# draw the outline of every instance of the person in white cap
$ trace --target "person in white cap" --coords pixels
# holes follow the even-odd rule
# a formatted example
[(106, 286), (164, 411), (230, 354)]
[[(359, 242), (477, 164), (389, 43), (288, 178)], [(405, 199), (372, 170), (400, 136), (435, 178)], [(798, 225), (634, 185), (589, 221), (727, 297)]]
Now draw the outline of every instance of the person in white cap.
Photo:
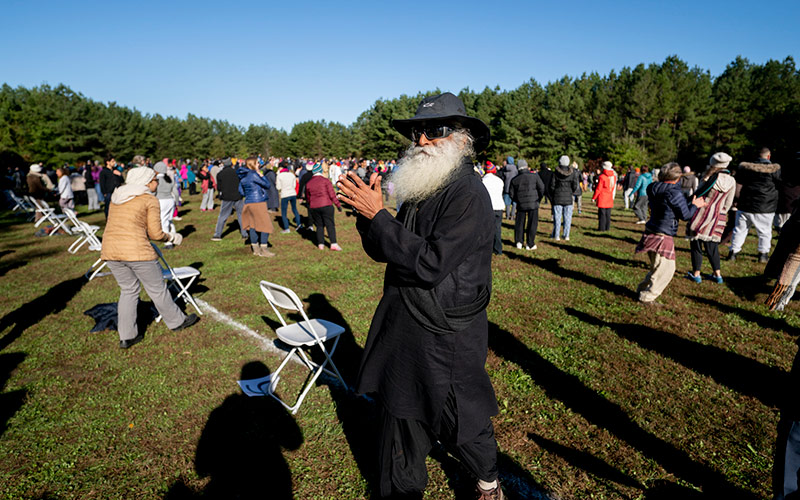
[[(29, 172), (26, 178), (29, 195), (41, 205), (45, 206), (49, 206), (45, 200), (45, 197), (54, 189), (54, 185), (47, 175), (43, 174), (41, 166), (38, 164), (32, 164), (29, 168)], [(35, 215), (36, 223), (42, 218), (42, 213), (37, 211)]]
[(718, 152), (711, 156), (708, 167), (702, 176), (702, 180), (694, 193), (695, 197), (705, 198), (707, 205), (697, 211), (687, 225), (687, 235), (690, 240), (692, 270), (685, 277), (699, 284), (702, 280), (700, 272), (704, 253), (708, 256), (712, 269), (711, 281), (720, 285), (723, 281), (720, 268), (720, 261), (719, 244), (728, 219), (728, 212), (734, 201), (736, 182), (729, 172), (728, 167), (732, 159), (729, 155), (723, 152)]

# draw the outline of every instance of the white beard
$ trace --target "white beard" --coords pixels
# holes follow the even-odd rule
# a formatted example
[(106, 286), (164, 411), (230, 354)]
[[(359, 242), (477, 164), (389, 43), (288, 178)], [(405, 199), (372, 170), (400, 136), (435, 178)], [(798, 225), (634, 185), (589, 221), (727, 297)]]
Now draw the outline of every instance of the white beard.
[(472, 150), (471, 143), (467, 135), (461, 132), (454, 132), (448, 140), (443, 141), (436, 145), (429, 145), (422, 147), (412, 144), (406, 151), (402, 159), (398, 162), (389, 179), (393, 184), (398, 198), (403, 202), (418, 202), (429, 198), (449, 184), (461, 164), (464, 157), (470, 155)]

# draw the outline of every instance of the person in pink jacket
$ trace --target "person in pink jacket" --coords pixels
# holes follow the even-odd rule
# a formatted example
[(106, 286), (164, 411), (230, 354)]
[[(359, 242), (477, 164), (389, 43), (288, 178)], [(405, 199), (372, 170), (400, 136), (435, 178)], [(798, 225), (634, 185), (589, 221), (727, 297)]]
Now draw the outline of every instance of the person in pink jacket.
[(334, 251), (342, 251), (341, 247), (337, 243), (334, 219), (334, 204), (340, 212), (342, 207), (333, 189), (333, 185), (323, 172), (323, 167), (322, 163), (316, 163), (312, 169), (313, 177), (305, 184), (305, 197), (308, 203), (310, 215), (316, 228), (316, 236), (319, 250), (324, 250), (324, 232), (326, 228), (331, 244), (330, 248)]
[(618, 179), (611, 162), (606, 161), (602, 163), (603, 170), (599, 177), (598, 183), (592, 199), (596, 204), (598, 208), (598, 218), (599, 222), (598, 227), (598, 231), (608, 231), (610, 227), (611, 210), (613, 206)]

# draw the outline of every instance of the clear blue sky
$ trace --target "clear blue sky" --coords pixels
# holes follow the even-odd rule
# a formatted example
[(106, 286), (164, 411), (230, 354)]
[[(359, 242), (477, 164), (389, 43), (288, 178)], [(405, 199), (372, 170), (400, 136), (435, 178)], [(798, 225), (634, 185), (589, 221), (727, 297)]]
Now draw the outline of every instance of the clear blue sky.
[(481, 91), (485, 86), (512, 89), (532, 78), (541, 83), (594, 71), (603, 74), (640, 63), (659, 63), (672, 54), (717, 76), (739, 54), (756, 63), (798, 55), (800, 47), (800, 1), (722, 1), (516, 2), (499, 0), (451, 2), (261, 1), (243, 2), (68, 1), (0, 0), (0, 83), (27, 86), (63, 83), (91, 99), (133, 107), (145, 113), (185, 117), (187, 113), (226, 120), (239, 125), (262, 123), (289, 130), (297, 122), (322, 119), (350, 124), (376, 100), (438, 88), (455, 92), (465, 87)]

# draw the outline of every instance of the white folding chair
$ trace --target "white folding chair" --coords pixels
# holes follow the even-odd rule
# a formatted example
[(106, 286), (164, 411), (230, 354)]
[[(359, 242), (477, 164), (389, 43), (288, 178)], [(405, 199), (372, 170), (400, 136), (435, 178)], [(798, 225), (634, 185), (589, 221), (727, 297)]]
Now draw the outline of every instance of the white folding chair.
[(78, 219), (77, 214), (71, 209), (65, 207), (64, 212), (67, 217), (73, 226), (72, 229), (73, 235), (78, 235), (78, 238), (68, 247), (68, 252), (74, 254), (85, 244), (89, 243), (89, 249), (95, 251), (99, 251), (101, 247), (101, 243), (96, 234), (100, 228), (99, 226), (91, 225)]
[[(168, 264), (159, 248), (151, 242), (151, 245), (157, 253), (162, 272), (163, 278), (168, 281), (168, 287), (173, 288), (176, 294), (176, 299), (180, 298), (194, 307), (199, 315), (203, 314), (199, 307), (191, 295), (188, 290), (191, 285), (200, 274), (200, 271), (192, 267), (186, 266), (185, 267), (173, 268)], [(160, 314), (156, 321), (160, 321), (161, 317)]]
[(20, 211), (25, 214), (30, 221), (35, 215), (35, 208), (27, 200), (16, 195), (10, 188), (7, 192), (12, 200), (15, 204), (11, 211)]
[(63, 229), (67, 234), (72, 234), (70, 228), (67, 227), (68, 217), (63, 214), (56, 214), (55, 209), (49, 207), (43, 203), (40, 204), (35, 198), (29, 196), (28, 198), (36, 208), (36, 212), (42, 214), (42, 217), (35, 223), (34, 227), (37, 227), (46, 221), (49, 221), (54, 227), (52, 231), (47, 236), (51, 236), (56, 233), (59, 229)]
[[(305, 312), (303, 304), (296, 294), (291, 290), (285, 287), (262, 280), (259, 287), (283, 326), (275, 330), (277, 337), (292, 348), (275, 371), (270, 374), (271, 380), (268, 386), (269, 394), (277, 400), (293, 414), (297, 413), (304, 399), (320, 375), (324, 372), (339, 379), (348, 391), (348, 387), (331, 358), (337, 346), (341, 334), (345, 331), (343, 327), (325, 320), (309, 319)], [(275, 395), (274, 390), (280, 378), (280, 373), (295, 353), (311, 373), (294, 405), (290, 406)], [(278, 308), (299, 312), (304, 320), (298, 323), (287, 324)], [(322, 352), (325, 358), (322, 363), (317, 363), (311, 360), (302, 348), (317, 346)], [(326, 348), (324, 342), (332, 339), (335, 340), (329, 352)], [(333, 371), (326, 368), (329, 364)]]
[[(84, 275), (89, 282), (96, 277), (106, 276), (112, 273), (108, 272), (99, 272), (106, 266), (106, 262), (99, 258)], [(90, 250), (93, 250), (92, 247), (89, 247)]]

